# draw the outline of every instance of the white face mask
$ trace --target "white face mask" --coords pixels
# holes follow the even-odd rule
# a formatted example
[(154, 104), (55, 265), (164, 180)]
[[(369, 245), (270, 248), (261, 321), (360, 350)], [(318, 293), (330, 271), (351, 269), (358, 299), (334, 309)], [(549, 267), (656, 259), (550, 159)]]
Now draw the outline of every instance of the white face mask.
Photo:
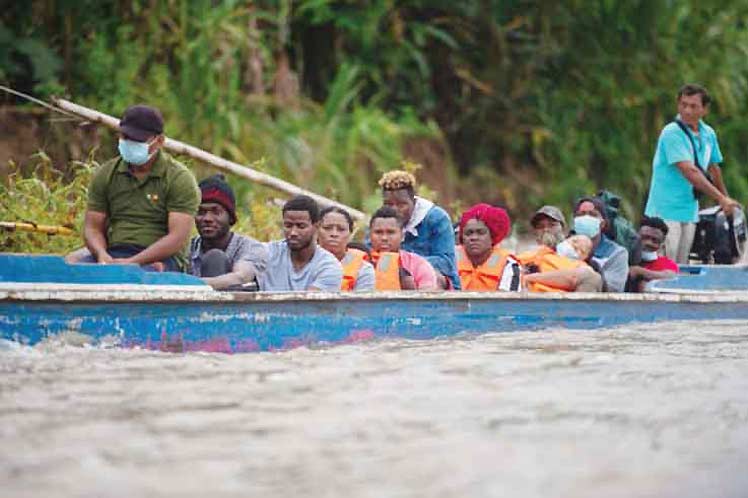
[(642, 261), (645, 262), (650, 262), (654, 261), (658, 259), (658, 253), (655, 251), (642, 251), (641, 256)]
[(580, 259), (579, 255), (570, 243), (566, 239), (556, 246), (556, 253), (561, 256), (571, 259), (576, 260)]
[(588, 215), (582, 215), (574, 218), (574, 229), (576, 234), (585, 235), (592, 239), (600, 233), (600, 229), (601, 219)]

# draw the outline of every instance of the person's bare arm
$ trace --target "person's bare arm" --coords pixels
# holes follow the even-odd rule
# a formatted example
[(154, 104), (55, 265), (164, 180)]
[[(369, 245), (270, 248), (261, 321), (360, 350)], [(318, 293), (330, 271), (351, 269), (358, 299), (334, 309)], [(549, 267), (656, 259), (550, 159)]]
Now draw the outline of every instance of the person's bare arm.
[(588, 276), (596, 272), (587, 266), (581, 266), (581, 267), (570, 269), (557, 270), (539, 273), (533, 273), (524, 275), (524, 282), (526, 285), (532, 283), (540, 283), (560, 288), (572, 289), (576, 290), (579, 285)]
[(723, 179), (720, 166), (716, 164), (710, 164), (708, 168), (709, 174), (710, 174), (714, 184), (721, 193), (726, 196), (729, 196)]
[[(677, 166), (686, 179), (698, 190), (707, 195), (719, 203), (723, 211), (726, 215), (731, 215), (734, 207), (740, 207), (739, 203), (725, 194), (708, 180), (697, 168), (691, 161), (682, 161), (677, 163)], [(721, 174), (719, 182), (722, 183)]]
[(566, 269), (562, 270), (558, 270), (526, 274), (524, 277), (525, 284), (536, 283), (541, 283), (555, 287), (572, 289), (576, 288), (579, 278), (579, 269)]
[(94, 211), (88, 211), (85, 213), (84, 226), (84, 239), (86, 246), (90, 252), (96, 259), (100, 263), (111, 263), (113, 260), (107, 251), (107, 241), (106, 237), (107, 227), (107, 221), (108, 217), (106, 213)]
[(231, 272), (226, 274), (214, 277), (205, 277), (201, 279), (206, 283), (217, 290), (225, 289), (232, 286), (245, 284), (250, 282), (256, 277), (257, 273), (255, 265), (248, 261), (238, 261), (233, 267)]
[(649, 270), (643, 267), (639, 266), (632, 266), (629, 270), (629, 276), (633, 278), (639, 278), (645, 281), (657, 280), (661, 279), (665, 279), (675, 277), (676, 273), (670, 270), (656, 271)]
[(141, 252), (129, 258), (115, 259), (114, 262), (119, 263), (132, 263), (142, 265), (162, 261), (176, 254), (184, 247), (188, 240), (194, 223), (194, 217), (189, 214), (177, 212), (170, 212), (168, 216), (168, 233), (145, 249)]
[(412, 274), (402, 268), (401, 268), (399, 272), (399, 276), (400, 286), (401, 290), (416, 290), (417, 288), (415, 280)]

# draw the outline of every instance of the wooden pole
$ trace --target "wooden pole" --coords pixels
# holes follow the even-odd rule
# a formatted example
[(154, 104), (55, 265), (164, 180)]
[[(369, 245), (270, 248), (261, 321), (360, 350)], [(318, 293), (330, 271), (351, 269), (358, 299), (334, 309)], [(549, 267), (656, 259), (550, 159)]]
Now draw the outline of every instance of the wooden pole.
[[(354, 218), (359, 221), (363, 221), (367, 217), (364, 213), (351, 207), (301, 188), (283, 180), (222, 158), (198, 148), (174, 139), (166, 138), (164, 148), (173, 153), (187, 156), (209, 165), (251, 181), (274, 189), (292, 196), (299, 195), (307, 195), (313, 198), (322, 206), (334, 206), (344, 209)], [(92, 122), (102, 124), (112, 129), (117, 130), (119, 126), (119, 119), (97, 111), (60, 98), (53, 98), (53, 103), (61, 109)]]
[(0, 229), (11, 231), (19, 231), (36, 232), (51, 235), (74, 235), (75, 233), (72, 229), (63, 226), (34, 224), (26, 222), (10, 222), (0, 221)]

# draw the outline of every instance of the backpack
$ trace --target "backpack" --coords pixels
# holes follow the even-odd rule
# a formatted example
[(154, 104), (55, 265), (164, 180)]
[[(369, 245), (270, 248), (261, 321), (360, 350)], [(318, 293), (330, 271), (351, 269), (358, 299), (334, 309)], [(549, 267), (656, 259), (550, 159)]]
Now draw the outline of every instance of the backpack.
[(602, 200), (605, 207), (605, 212), (608, 222), (608, 227), (605, 234), (628, 251), (630, 264), (638, 264), (641, 252), (640, 241), (637, 231), (631, 222), (622, 215), (621, 210), (621, 198), (615, 194), (606, 190), (602, 190), (596, 195)]

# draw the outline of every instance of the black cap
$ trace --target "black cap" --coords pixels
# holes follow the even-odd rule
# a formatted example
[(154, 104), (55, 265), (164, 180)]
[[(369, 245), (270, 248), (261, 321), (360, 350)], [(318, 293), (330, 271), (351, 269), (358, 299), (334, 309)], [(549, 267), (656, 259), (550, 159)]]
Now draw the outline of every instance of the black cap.
[(121, 133), (134, 140), (144, 142), (155, 135), (159, 135), (163, 133), (163, 117), (158, 109), (144, 105), (135, 105), (130, 107), (125, 111), (119, 124), (119, 128)]

